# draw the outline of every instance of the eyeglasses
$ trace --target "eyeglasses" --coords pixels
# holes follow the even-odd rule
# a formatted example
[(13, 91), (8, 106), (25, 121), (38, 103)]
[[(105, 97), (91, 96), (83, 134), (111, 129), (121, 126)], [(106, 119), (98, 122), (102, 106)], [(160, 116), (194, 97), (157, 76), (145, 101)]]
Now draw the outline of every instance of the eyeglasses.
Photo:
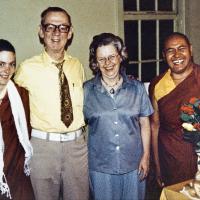
[(42, 24), (43, 29), (44, 27), (45, 32), (54, 32), (58, 29), (60, 33), (68, 33), (71, 26), (69, 25), (59, 24), (61, 25), (49, 24)]
[(101, 57), (97, 58), (97, 62), (100, 62), (98, 63), (103, 65), (106, 64), (107, 61), (111, 62), (115, 62), (117, 57), (120, 55), (118, 54), (114, 54), (112, 55), (111, 55), (107, 57)]

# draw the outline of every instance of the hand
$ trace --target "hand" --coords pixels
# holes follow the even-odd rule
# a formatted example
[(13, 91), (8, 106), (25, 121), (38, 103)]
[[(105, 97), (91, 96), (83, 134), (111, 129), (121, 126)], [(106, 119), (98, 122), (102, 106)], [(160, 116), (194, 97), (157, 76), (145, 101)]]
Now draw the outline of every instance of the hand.
[(165, 185), (162, 179), (160, 172), (157, 172), (156, 175), (156, 180), (158, 184), (158, 186), (162, 188), (162, 187), (166, 186)]
[(27, 157), (25, 158), (24, 167), (24, 173), (27, 175), (25, 176), (30, 176), (30, 170), (31, 172), (30, 165), (31, 157)]
[(147, 176), (149, 172), (149, 156), (143, 155), (140, 162), (138, 172), (139, 176), (140, 174), (140, 179), (141, 181), (145, 179)]

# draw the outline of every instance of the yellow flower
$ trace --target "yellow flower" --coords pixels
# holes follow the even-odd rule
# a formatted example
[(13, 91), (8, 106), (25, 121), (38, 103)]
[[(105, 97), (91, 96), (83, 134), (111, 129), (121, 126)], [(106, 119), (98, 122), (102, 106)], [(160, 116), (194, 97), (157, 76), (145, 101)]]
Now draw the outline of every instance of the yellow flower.
[(183, 128), (189, 131), (196, 131), (196, 130), (192, 124), (188, 123), (183, 123), (182, 126)]

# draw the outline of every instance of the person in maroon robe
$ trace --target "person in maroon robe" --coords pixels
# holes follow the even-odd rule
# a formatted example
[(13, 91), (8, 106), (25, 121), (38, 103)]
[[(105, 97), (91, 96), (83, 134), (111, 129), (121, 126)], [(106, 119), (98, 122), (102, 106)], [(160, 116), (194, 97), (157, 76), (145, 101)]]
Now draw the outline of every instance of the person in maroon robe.
[(163, 55), (169, 67), (167, 71), (151, 81), (149, 91), (154, 109), (154, 113), (151, 118), (152, 142), (152, 146), (155, 165), (156, 179), (160, 187), (177, 183), (194, 177), (197, 170), (197, 157), (192, 144), (185, 141), (183, 138), (182, 122), (180, 118), (180, 108), (184, 103), (188, 102), (191, 97), (200, 97), (200, 67), (193, 62), (192, 55), (192, 47), (187, 37), (183, 34), (177, 32), (173, 33), (165, 39), (164, 46)]
[[(18, 86), (14, 83), (10, 83), (12, 75), (15, 71), (16, 65), (15, 50), (11, 43), (5, 40), (0, 39), (0, 113), (1, 133), (2, 137), (0, 143), (3, 143), (4, 149), (1, 155), (3, 155), (3, 159), (2, 159), (4, 167), (1, 167), (4, 169), (0, 169), (4, 175), (0, 178), (2, 179), (0, 185), (0, 200), (10, 199), (11, 198), (14, 200), (34, 200), (34, 196), (31, 184), (30, 177), (25, 175), (24, 170), (25, 151), (19, 139), (19, 135), (17, 132), (16, 123), (13, 114), (13, 108), (11, 104), (10, 98), (8, 94), (8, 83), (12, 84), (14, 88), (16, 88), (22, 103), (25, 114), (28, 129), (28, 133), (30, 133), (29, 116), (29, 102), (28, 95), (27, 91), (23, 88)], [(4, 184), (8, 185), (9, 191), (6, 192), (2, 189)]]

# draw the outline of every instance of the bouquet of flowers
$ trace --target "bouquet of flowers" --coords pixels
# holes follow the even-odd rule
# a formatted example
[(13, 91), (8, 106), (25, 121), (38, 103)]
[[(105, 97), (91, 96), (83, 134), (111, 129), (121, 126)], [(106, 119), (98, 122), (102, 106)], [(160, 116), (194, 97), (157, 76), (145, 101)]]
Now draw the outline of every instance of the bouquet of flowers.
[(197, 166), (198, 166), (198, 170), (195, 176), (195, 179), (187, 185), (183, 187), (183, 188), (180, 192), (184, 194), (192, 200), (199, 200), (200, 198), (200, 99), (196, 98), (197, 97), (192, 97), (189, 101), (181, 106), (181, 115), (180, 117), (184, 123), (182, 124), (183, 130), (183, 138), (187, 141), (191, 143), (195, 146), (195, 153), (196, 151), (198, 157)]
[[(200, 153), (200, 99), (196, 98), (197, 97), (192, 97), (189, 101), (189, 102), (182, 105), (181, 108), (181, 118), (184, 123), (182, 124), (183, 130), (184, 131), (183, 136), (185, 140), (194, 144), (196, 153)], [(199, 162), (198, 164), (200, 164)]]

